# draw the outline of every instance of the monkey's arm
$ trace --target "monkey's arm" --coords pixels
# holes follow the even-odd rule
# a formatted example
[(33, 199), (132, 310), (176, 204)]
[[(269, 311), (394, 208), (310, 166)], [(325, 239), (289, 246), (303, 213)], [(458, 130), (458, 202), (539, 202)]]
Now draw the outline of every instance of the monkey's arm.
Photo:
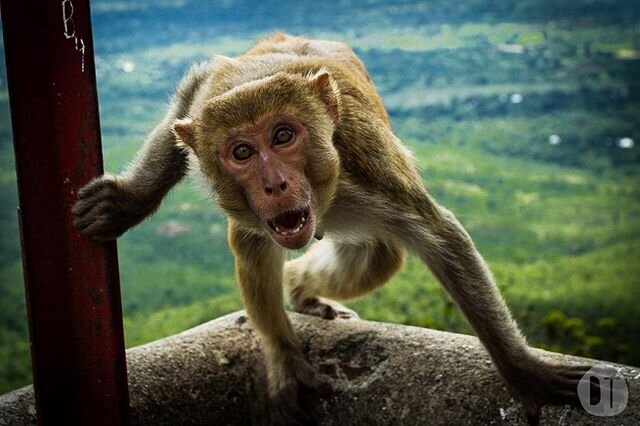
[(541, 359), (532, 353), (520, 332), (496, 286), (488, 267), (476, 249), (470, 237), (451, 212), (438, 206), (441, 216), (439, 220), (440, 224), (432, 226), (437, 241), (421, 256), (460, 308), (488, 351), (497, 368), (506, 381), (514, 396), (523, 402), (528, 417), (531, 423), (537, 423), (540, 409), (546, 403), (578, 403), (577, 384), (591, 366), (555, 364)]
[(237, 279), (248, 316), (259, 333), (264, 351), (268, 378), (268, 390), (275, 424), (309, 424), (312, 420), (312, 414), (301, 408), (300, 404), (305, 391), (319, 391), (322, 395), (330, 392), (330, 387), (304, 359), (299, 348), (300, 344), (284, 309), (282, 280), (285, 254), (283, 249), (266, 236), (256, 234), (239, 228), (233, 220), (229, 218), (229, 243), (235, 257)]
[(210, 64), (203, 63), (193, 66), (180, 83), (167, 114), (151, 133), (136, 158), (125, 172), (120, 175), (105, 174), (91, 181), (79, 191), (78, 200), (72, 210), (76, 217), (74, 224), (83, 234), (98, 240), (114, 239), (155, 211), (166, 194), (186, 173), (188, 168), (187, 154), (176, 145), (176, 138), (172, 131), (174, 121), (187, 115), (194, 98), (210, 71)]

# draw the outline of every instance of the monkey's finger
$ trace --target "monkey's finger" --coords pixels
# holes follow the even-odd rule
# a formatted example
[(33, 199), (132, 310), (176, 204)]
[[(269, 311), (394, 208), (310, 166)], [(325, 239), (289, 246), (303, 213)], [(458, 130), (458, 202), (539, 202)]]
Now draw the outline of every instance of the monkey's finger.
[(349, 320), (355, 320), (360, 319), (359, 315), (354, 311), (350, 310), (347, 311), (339, 310), (337, 312), (339, 318)]
[(78, 219), (74, 221), (74, 225), (82, 234), (86, 236), (91, 237), (98, 232), (102, 231), (103, 228), (107, 225), (106, 221), (97, 216), (91, 215), (93, 216), (86, 216)]
[(81, 197), (86, 197), (96, 192), (103, 186), (103, 181), (98, 178), (96, 178), (83, 186), (78, 192), (78, 196)]
[(84, 235), (98, 241), (106, 241), (115, 239), (119, 237), (124, 231), (119, 228), (114, 226), (107, 220), (103, 218), (100, 218), (79, 231)]
[(72, 207), (71, 212), (76, 216), (81, 216), (89, 214), (92, 210), (99, 207), (106, 202), (103, 197), (91, 197), (89, 198), (79, 199)]
[(99, 185), (94, 188), (87, 189), (86, 187), (81, 189), (78, 193), (77, 203), (82, 204), (88, 202), (95, 202), (101, 199), (110, 197), (112, 192), (109, 188), (105, 188), (103, 185)]
[(594, 365), (590, 364), (572, 364), (570, 365), (563, 365), (563, 369), (564, 368), (571, 371), (582, 372), (582, 371), (586, 372), (594, 368)]
[(75, 204), (72, 206), (71, 211), (74, 215), (78, 216), (83, 215), (90, 211), (97, 206), (106, 205), (114, 205), (117, 195), (112, 190), (103, 188), (102, 190), (91, 194), (87, 196), (83, 196), (79, 197)]
[(113, 190), (107, 188), (103, 188), (99, 191), (95, 192), (85, 196), (81, 194), (78, 199), (74, 205), (71, 210), (74, 215), (83, 215), (93, 207), (108, 203), (109, 204), (113, 204), (116, 195)]
[(582, 376), (569, 373), (567, 374), (562, 374), (554, 375), (550, 377), (550, 381), (554, 388), (573, 388), (575, 389), (580, 382)]
[(96, 198), (91, 196), (92, 195), (87, 196), (79, 195), (77, 200), (73, 206), (71, 210), (74, 215), (80, 215), (82, 214), (91, 208), (96, 204)]
[(93, 207), (93, 204), (89, 203), (84, 200), (79, 200), (72, 206), (71, 211), (74, 216), (81, 216)]
[(97, 205), (92, 206), (90, 210), (81, 215), (79, 215), (75, 218), (73, 222), (74, 226), (80, 230), (82, 230), (92, 224), (100, 220), (106, 222), (110, 214), (113, 210), (113, 207), (110, 205), (102, 203)]
[(116, 183), (113, 177), (109, 175), (104, 175), (94, 179), (80, 189), (78, 193), (79, 197), (87, 197), (103, 189), (107, 189), (116, 190)]
[(561, 374), (567, 375), (568, 376), (581, 378), (590, 371), (596, 368), (595, 373), (599, 372), (599, 369), (598, 369), (592, 365), (583, 364), (579, 365), (562, 366), (562, 370)]
[(76, 227), (79, 231), (83, 232), (85, 228), (94, 223), (97, 219), (95, 215), (88, 214), (76, 218), (73, 222), (74, 227)]

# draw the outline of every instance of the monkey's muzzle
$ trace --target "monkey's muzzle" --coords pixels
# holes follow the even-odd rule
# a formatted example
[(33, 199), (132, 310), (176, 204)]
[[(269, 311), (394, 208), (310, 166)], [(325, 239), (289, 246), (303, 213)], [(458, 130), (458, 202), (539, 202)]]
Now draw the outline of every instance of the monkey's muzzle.
[(291, 249), (297, 249), (302, 247), (308, 243), (313, 234), (313, 213), (308, 205), (303, 208), (284, 212), (267, 221), (268, 228), (271, 232), (272, 236), (276, 242), (284, 247)]

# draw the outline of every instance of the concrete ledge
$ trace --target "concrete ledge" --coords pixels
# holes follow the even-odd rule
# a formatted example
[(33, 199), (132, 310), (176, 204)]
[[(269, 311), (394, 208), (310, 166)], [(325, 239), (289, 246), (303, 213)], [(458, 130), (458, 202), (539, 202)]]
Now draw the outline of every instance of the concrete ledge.
[[(331, 378), (335, 391), (328, 399), (315, 401), (315, 408), (321, 425), (438, 425), (487, 424), (526, 425), (520, 405), (510, 397), (476, 337), (411, 327), (355, 320), (326, 320), (291, 314), (295, 326), (304, 342), (306, 355), (312, 364)], [(170, 337), (127, 350), (133, 425), (224, 425), (261, 424), (266, 422), (266, 406), (262, 357), (256, 336), (243, 312), (237, 312)], [(640, 424), (640, 369), (620, 365), (622, 374), (629, 380), (629, 400), (626, 410), (614, 417), (593, 417), (580, 408), (546, 406), (540, 424), (569, 425)], [(36, 425), (32, 387), (26, 387), (0, 397), (0, 425)], [(547, 358), (585, 361), (579, 358), (544, 352)]]

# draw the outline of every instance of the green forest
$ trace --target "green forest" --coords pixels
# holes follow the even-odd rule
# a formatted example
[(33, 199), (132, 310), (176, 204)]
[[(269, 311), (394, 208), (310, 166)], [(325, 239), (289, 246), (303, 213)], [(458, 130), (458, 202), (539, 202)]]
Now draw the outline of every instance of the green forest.
[[(640, 366), (640, 34), (640, 9), (634, 1), (585, 0), (557, 3), (549, 0), (461, 1), (412, 2), (392, 0), (322, 2), (228, 0), (218, 5), (201, 0), (125, 1), (98, 0), (91, 2), (105, 167), (111, 173), (123, 170), (166, 109), (173, 89), (190, 64), (218, 54), (237, 55), (274, 30), (350, 43), (365, 63), (388, 109), (395, 132), (414, 153), (426, 186), (439, 202), (452, 210), (466, 227), (489, 264), (504, 297), (532, 346)], [(242, 308), (236, 287), (231, 255), (227, 246), (225, 216), (210, 198), (208, 190), (187, 179), (169, 194), (157, 214), (123, 236), (118, 245), (127, 347), (158, 339)], [(0, 83), (0, 394), (31, 382), (28, 333), (19, 245), (16, 183), (4, 58), (1, 54)], [(411, 257), (387, 286), (349, 304), (364, 319), (471, 333), (469, 326), (423, 264)]]

